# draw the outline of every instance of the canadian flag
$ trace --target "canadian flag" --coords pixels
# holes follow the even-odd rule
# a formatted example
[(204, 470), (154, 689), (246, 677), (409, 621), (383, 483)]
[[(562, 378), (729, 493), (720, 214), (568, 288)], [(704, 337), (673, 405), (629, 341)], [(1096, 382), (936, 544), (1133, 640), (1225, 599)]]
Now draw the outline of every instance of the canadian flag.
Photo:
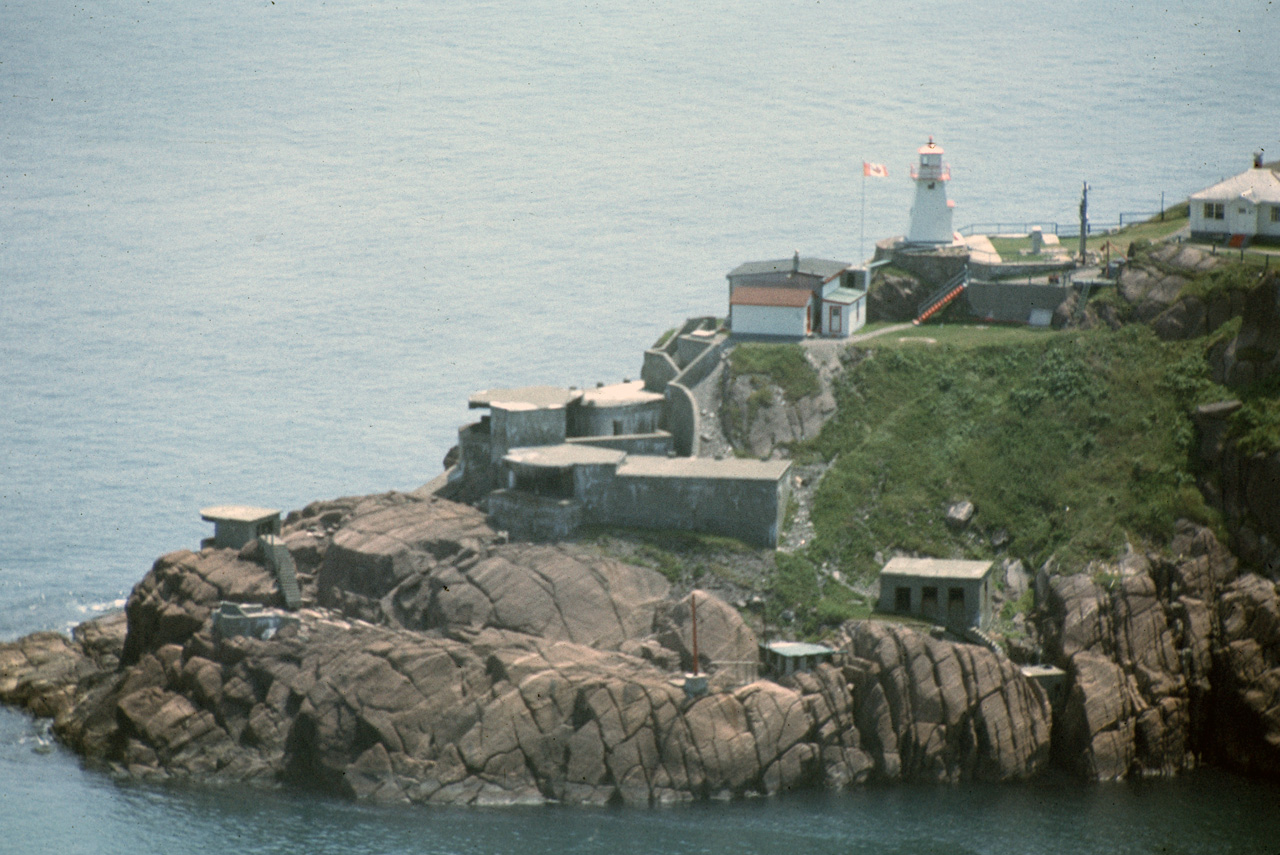
[(888, 178), (887, 167), (883, 164), (872, 163), (864, 161), (863, 166), (864, 176)]

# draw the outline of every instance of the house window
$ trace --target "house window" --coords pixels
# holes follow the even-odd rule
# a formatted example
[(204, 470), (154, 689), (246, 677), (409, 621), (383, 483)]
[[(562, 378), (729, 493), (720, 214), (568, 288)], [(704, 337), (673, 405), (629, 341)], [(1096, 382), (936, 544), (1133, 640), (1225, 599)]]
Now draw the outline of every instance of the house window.
[(1205, 203), (1203, 208), (1204, 218), (1208, 220), (1223, 220), (1225, 217), (1225, 207), (1223, 203), (1214, 203)]
[(1274, 223), (1280, 223), (1280, 205), (1272, 205), (1270, 211), (1270, 220)]
[(909, 587), (899, 586), (895, 590), (895, 612), (900, 613), (908, 613), (911, 609), (911, 591)]

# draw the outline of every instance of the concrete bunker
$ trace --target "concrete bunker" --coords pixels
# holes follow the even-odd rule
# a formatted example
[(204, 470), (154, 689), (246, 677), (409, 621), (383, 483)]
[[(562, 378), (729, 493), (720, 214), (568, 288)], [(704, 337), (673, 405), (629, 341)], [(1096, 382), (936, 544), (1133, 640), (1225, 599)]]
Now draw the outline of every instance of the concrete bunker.
[(489, 494), (488, 509), (500, 526), (517, 538), (543, 539), (569, 536), (581, 524), (594, 524), (657, 529), (690, 530), (729, 536), (760, 546), (775, 546), (788, 492), (789, 461), (719, 460), (632, 455), (617, 449), (567, 443), (555, 446), (514, 449), (502, 459), (504, 487)]
[(830, 662), (836, 651), (823, 645), (791, 641), (771, 641), (760, 643), (760, 659), (765, 673), (775, 677), (787, 676), (800, 671), (811, 671), (823, 662)]
[(268, 535), (280, 535), (280, 510), (241, 505), (222, 505), (205, 508), (200, 511), (202, 519), (215, 525), (214, 537), (202, 540), (201, 548), (211, 547), (239, 549), (252, 540)]
[(992, 611), (991, 582), (993, 562), (943, 559), (898, 557), (889, 561), (881, 571), (879, 607), (881, 611), (917, 617), (950, 627), (984, 629), (990, 624)]

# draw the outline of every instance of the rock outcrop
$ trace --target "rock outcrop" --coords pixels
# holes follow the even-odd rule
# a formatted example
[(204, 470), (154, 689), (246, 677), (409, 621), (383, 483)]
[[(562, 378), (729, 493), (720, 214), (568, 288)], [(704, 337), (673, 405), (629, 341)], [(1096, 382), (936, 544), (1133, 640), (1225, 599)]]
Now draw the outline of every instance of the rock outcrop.
[(507, 544), (476, 512), (447, 502), (389, 494), (290, 517), (285, 536), (301, 569), (305, 607), (267, 639), (214, 631), (215, 604), (222, 598), (271, 605), (278, 597), (253, 548), (174, 553), (160, 559), (128, 600), (126, 640), (121, 616), (84, 625), (72, 641), (47, 632), (0, 647), (0, 699), (54, 718), (57, 736), (83, 754), (130, 776), (290, 784), (375, 801), (485, 804), (523, 802), (650, 803), (894, 780), (1018, 779), (1038, 772), (1048, 756), (1048, 708), (1042, 696), (1013, 666), (981, 648), (943, 643), (901, 628), (852, 623), (844, 629), (844, 662), (776, 682), (716, 673), (717, 663), (750, 661), (756, 641), (736, 611), (706, 592), (697, 592), (700, 661), (713, 672), (710, 694), (687, 696), (677, 669), (692, 663), (688, 597), (672, 600), (660, 575), (573, 548)]
[(1183, 522), (1167, 556), (1132, 554), (1115, 566), (1094, 566), (1093, 572), (1053, 577), (1048, 582), (1047, 619), (1040, 625), (1049, 656), (1070, 673), (1070, 690), (1056, 722), (1054, 749), (1060, 763), (1085, 777), (1106, 780), (1138, 775), (1167, 775), (1196, 766), (1206, 749), (1211, 733), (1210, 697), (1218, 690), (1214, 653), (1219, 620), (1215, 603), (1237, 576), (1236, 561), (1208, 530)]
[[(1194, 417), (1201, 437), (1198, 452), (1201, 465), (1200, 488), (1210, 502), (1222, 511), (1234, 551), (1246, 565), (1273, 574), (1280, 572), (1280, 461), (1280, 452), (1251, 449), (1240, 442), (1240, 430), (1233, 430), (1232, 422), (1240, 420), (1241, 400), (1201, 406)], [(1214, 379), (1247, 393), (1253, 386), (1255, 398), (1265, 398), (1267, 386), (1280, 372), (1280, 275), (1272, 274), (1247, 293), (1239, 334), (1215, 347), (1209, 356)]]

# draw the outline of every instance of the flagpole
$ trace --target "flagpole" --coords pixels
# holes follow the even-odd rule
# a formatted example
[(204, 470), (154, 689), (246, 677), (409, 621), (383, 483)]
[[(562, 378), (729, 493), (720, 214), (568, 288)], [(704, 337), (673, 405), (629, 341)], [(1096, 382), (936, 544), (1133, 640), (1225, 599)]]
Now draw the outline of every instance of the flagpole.
[(865, 262), (865, 192), (866, 174), (867, 170), (864, 161), (861, 189), (861, 220), (860, 231), (859, 254), (859, 265)]

